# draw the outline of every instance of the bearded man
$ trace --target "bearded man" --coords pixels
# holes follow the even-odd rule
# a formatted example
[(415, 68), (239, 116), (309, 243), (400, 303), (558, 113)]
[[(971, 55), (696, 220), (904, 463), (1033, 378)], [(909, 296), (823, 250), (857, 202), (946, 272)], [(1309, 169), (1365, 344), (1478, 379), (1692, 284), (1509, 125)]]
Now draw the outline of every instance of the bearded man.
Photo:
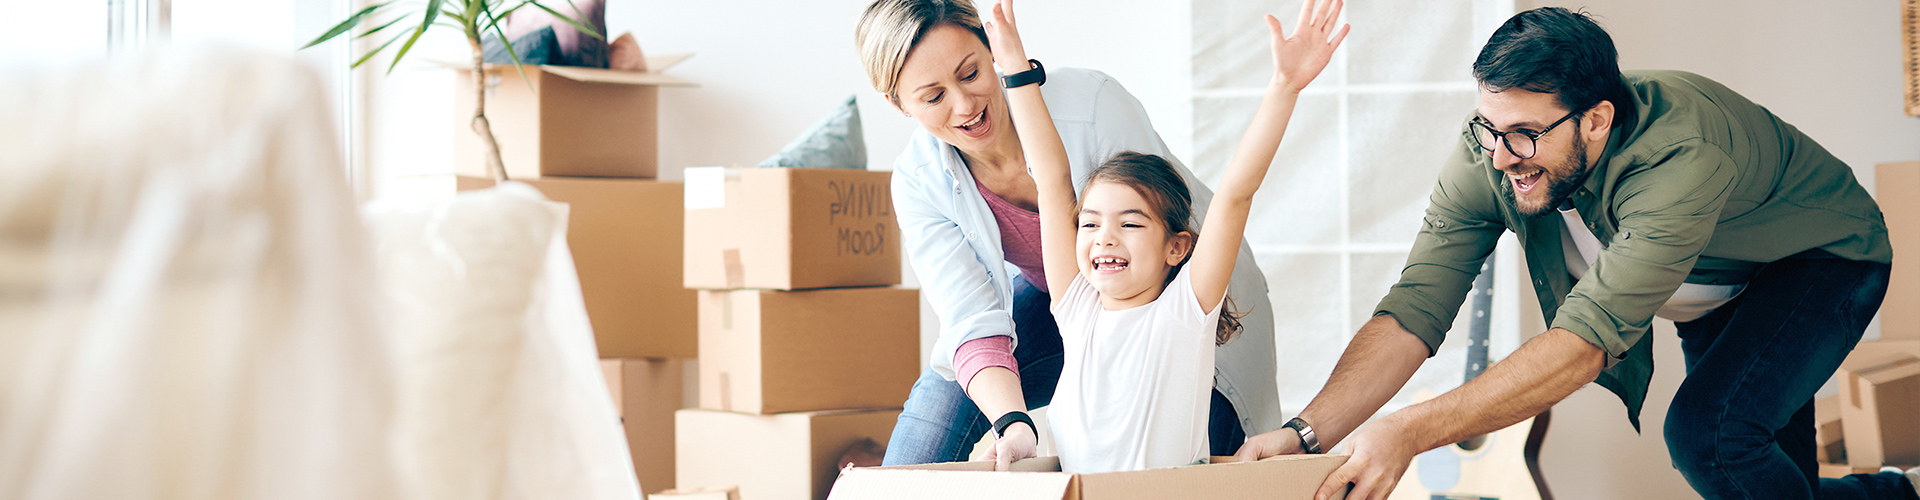
[[(1666, 414), (1665, 435), (1674, 467), (1705, 498), (1917, 498), (1910, 470), (1822, 480), (1816, 475), (1813, 397), (1860, 339), (1886, 293), (1893, 254), (1879, 207), (1844, 164), (1801, 131), (1719, 83), (1695, 74), (1673, 71), (1620, 72), (1612, 39), (1585, 14), (1544, 7), (1515, 15), (1493, 34), (1472, 67), (1480, 87), (1477, 110), (1462, 122), (1459, 142), (1444, 165), (1402, 277), (1350, 343), (1321, 393), (1285, 428), (1250, 438), (1239, 454), (1248, 459), (1339, 446), (1352, 458), (1325, 481), (1320, 497), (1353, 483), (1352, 499), (1386, 498), (1417, 453), (1500, 429), (1540, 413), (1587, 383), (1596, 382), (1620, 396), (1635, 427), (1653, 368), (1650, 329), (1654, 316), (1675, 321), (1688, 372)], [(1476, 275), (1504, 231), (1513, 231), (1524, 248), (1533, 287), (1550, 328), (1462, 387), (1360, 426), (1397, 392), (1442, 342)]]

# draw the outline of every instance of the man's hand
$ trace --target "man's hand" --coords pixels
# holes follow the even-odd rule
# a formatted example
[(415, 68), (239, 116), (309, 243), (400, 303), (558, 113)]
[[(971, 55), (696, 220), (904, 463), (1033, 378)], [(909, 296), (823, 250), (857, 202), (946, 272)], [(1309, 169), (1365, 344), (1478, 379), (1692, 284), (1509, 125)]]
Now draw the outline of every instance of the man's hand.
[(1236, 461), (1247, 462), (1254, 461), (1274, 456), (1296, 454), (1303, 453), (1299, 434), (1291, 428), (1284, 428), (1257, 435), (1247, 439), (1235, 454)]
[(1315, 500), (1325, 500), (1351, 483), (1355, 485), (1345, 498), (1352, 500), (1385, 500), (1397, 485), (1418, 450), (1404, 439), (1407, 434), (1393, 414), (1375, 422), (1364, 425), (1348, 436), (1332, 453), (1350, 455), (1348, 461), (1329, 475), (1316, 493)]
[(982, 461), (995, 461), (995, 471), (1009, 471), (1012, 463), (1027, 458), (1034, 458), (1037, 453), (1037, 437), (1032, 426), (1015, 424), (1007, 427), (1005, 434), (999, 437), (983, 456)]

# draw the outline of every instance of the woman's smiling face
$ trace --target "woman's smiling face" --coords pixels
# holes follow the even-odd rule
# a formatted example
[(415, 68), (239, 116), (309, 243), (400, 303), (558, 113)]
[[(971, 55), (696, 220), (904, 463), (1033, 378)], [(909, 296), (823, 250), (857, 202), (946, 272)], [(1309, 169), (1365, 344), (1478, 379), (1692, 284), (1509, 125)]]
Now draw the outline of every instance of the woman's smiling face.
[(925, 129), (939, 139), (964, 151), (984, 151), (1001, 139), (1014, 140), (1006, 111), (1006, 105), (988, 48), (970, 31), (954, 24), (941, 24), (927, 31), (908, 56), (901, 70), (896, 94), (889, 97), (900, 111), (911, 116)]

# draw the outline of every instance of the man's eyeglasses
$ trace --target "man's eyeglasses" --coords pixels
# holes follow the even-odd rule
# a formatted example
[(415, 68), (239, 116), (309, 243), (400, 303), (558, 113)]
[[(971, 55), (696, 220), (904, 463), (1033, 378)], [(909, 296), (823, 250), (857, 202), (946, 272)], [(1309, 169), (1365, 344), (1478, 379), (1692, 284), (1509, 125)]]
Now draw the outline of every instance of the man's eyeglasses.
[(1477, 117), (1469, 122), (1469, 129), (1477, 147), (1490, 154), (1494, 152), (1493, 145), (1497, 142), (1503, 142), (1510, 153), (1521, 159), (1531, 159), (1537, 153), (1536, 140), (1546, 134), (1559, 124), (1579, 114), (1582, 110), (1577, 110), (1567, 114), (1538, 132), (1516, 131), (1500, 132), (1492, 129), (1492, 125)]

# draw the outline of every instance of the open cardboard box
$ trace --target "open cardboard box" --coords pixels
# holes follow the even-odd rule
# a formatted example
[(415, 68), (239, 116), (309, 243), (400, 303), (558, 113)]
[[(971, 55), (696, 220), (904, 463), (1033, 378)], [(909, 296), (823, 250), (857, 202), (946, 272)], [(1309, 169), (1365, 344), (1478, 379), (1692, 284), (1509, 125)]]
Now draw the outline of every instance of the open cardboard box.
[[(689, 87), (695, 84), (659, 73), (689, 57), (691, 53), (647, 57), (649, 71), (643, 72), (580, 67), (529, 65), (486, 65), (486, 113), (511, 179), (523, 180), (549, 176), (656, 178), (658, 171), (658, 92), (661, 87)], [(439, 63), (457, 70), (454, 124), (456, 174), (489, 177), (484, 146), (471, 124), (475, 104), (471, 64)]]
[[(1152, 500), (1175, 498), (1206, 498), (1214, 500), (1257, 499), (1310, 500), (1326, 477), (1348, 459), (1343, 455), (1289, 455), (1252, 462), (1235, 462), (1232, 457), (1212, 457), (1209, 464), (1113, 473), (1077, 474), (1061, 472), (1057, 456), (1016, 461), (1011, 472), (995, 472), (991, 462), (961, 462), (885, 467), (847, 469), (834, 484), (830, 500), (950, 499), (955, 500)], [(1344, 498), (1344, 490), (1332, 498)]]
[(900, 231), (890, 195), (891, 172), (850, 169), (781, 168), (735, 170), (718, 167), (694, 167), (685, 169), (685, 287), (706, 290), (759, 289), (791, 290), (842, 287), (890, 286), (902, 283)]

